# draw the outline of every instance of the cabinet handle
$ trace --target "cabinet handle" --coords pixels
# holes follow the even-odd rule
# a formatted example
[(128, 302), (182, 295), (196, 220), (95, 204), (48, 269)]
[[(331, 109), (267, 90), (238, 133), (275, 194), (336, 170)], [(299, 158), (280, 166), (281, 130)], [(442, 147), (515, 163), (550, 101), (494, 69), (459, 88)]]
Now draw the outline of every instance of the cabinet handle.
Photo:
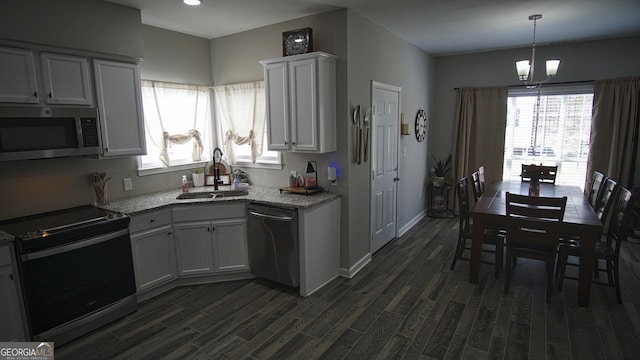
[(150, 223), (154, 223), (156, 220), (157, 219), (150, 219)]
[(38, 96), (37, 92), (34, 91), (32, 95), (32, 97), (37, 98)]
[(292, 142), (292, 145), (295, 146), (296, 144), (296, 142)]
[(284, 143), (287, 147), (288, 143), (286, 140)]
[(173, 234), (173, 232), (169, 232), (166, 234), (171, 235)]
[(48, 94), (48, 98), (52, 98), (52, 94), (50, 91)]
[(13, 274), (10, 274), (9, 276), (11, 281), (15, 280), (14, 279)]

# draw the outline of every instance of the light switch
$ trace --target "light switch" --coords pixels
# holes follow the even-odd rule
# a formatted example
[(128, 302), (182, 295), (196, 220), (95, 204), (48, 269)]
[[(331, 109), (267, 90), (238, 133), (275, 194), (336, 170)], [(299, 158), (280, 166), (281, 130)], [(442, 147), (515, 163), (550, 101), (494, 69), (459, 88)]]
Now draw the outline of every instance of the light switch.
[(125, 178), (123, 179), (124, 191), (131, 191), (132, 189), (132, 182), (131, 178)]

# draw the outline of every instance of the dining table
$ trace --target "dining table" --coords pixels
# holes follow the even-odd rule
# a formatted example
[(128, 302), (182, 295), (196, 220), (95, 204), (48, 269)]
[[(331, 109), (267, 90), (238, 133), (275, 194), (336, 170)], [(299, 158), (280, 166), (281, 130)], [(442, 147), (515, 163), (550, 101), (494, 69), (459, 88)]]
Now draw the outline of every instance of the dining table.
[[(579, 235), (581, 239), (581, 249), (579, 261), (578, 305), (588, 307), (589, 303), (595, 257), (595, 246), (603, 229), (603, 224), (596, 215), (587, 198), (578, 186), (562, 185), (540, 182), (540, 197), (568, 197), (563, 221), (559, 223), (557, 231), (562, 234), (572, 234)], [(481, 262), (482, 239), (486, 224), (506, 227), (507, 222), (506, 209), (506, 192), (529, 196), (529, 183), (520, 181), (497, 181), (486, 187), (485, 191), (469, 212), (473, 219), (473, 230), (469, 277), (470, 283), (478, 284)]]

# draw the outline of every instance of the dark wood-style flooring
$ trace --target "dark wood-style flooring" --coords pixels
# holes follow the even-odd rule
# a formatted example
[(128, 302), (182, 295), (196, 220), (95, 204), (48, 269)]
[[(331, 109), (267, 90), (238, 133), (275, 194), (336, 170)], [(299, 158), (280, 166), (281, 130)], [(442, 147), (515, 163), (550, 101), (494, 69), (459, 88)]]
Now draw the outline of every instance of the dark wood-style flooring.
[(545, 270), (543, 264), (520, 258), (513, 274), (513, 282), (508, 295), (503, 295), (503, 277), (496, 281), (491, 266), (483, 264), (479, 285), (468, 283), (468, 262), (460, 260), (452, 272), (450, 266), (456, 240), (458, 219), (425, 219), (404, 235), (386, 246), (373, 257), (373, 261), (352, 279), (338, 278), (310, 297), (300, 298), (294, 290), (260, 279), (216, 284), (180, 287), (141, 304), (136, 313), (56, 349), (56, 359), (425, 359), (640, 359), (640, 245), (625, 242), (622, 254), (623, 305), (617, 304), (614, 288), (593, 285), (590, 309), (576, 306), (577, 282), (566, 279), (563, 292), (554, 291), (551, 304), (545, 304)]

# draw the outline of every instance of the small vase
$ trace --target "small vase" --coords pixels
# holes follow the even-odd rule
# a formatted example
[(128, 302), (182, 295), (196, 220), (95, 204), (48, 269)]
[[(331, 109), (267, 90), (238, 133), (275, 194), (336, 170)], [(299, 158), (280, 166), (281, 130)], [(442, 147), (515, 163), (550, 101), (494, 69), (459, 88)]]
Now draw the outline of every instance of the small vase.
[(529, 196), (534, 196), (538, 197), (539, 196), (540, 188), (539, 179), (535, 178), (532, 178), (529, 184)]
[(94, 191), (96, 199), (96, 204), (99, 205), (104, 205), (108, 204), (107, 191), (106, 184), (101, 184), (103, 185), (94, 185)]

